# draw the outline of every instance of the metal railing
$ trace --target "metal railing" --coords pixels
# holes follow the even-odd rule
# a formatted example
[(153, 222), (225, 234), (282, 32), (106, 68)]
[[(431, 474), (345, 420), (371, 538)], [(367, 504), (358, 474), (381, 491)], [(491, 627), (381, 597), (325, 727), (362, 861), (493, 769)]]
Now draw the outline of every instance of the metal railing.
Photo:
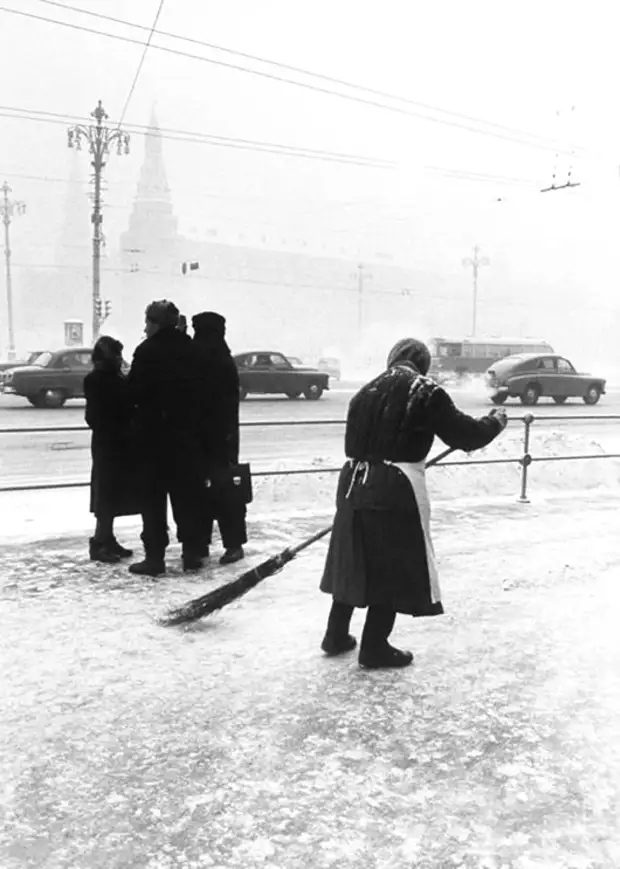
[[(524, 426), (522, 455), (509, 458), (491, 458), (442, 461), (441, 466), (462, 466), (516, 464), (521, 467), (521, 480), (519, 502), (529, 503), (527, 492), (529, 479), (528, 474), (530, 466), (536, 462), (548, 462), (605, 459), (620, 459), (620, 453), (611, 453), (549, 456), (533, 456), (530, 451), (532, 426), (537, 422), (576, 421), (597, 420), (620, 421), (620, 414), (600, 414), (542, 415), (537, 417), (530, 412), (521, 417), (508, 417), (509, 424), (519, 422)], [(311, 420), (281, 420), (245, 421), (240, 423), (241, 428), (339, 426), (344, 427), (346, 420), (322, 419)], [(335, 474), (340, 472), (342, 465), (335, 467), (291, 468), (287, 469), (257, 471), (252, 473), (253, 477), (268, 477), (323, 474)], [(89, 428), (84, 425), (70, 426), (0, 428), (0, 435), (78, 432), (88, 432)], [(77, 488), (89, 486), (90, 480), (76, 482), (66, 482), (31, 484), (12, 486), (0, 486), (0, 492), (11, 492)]]

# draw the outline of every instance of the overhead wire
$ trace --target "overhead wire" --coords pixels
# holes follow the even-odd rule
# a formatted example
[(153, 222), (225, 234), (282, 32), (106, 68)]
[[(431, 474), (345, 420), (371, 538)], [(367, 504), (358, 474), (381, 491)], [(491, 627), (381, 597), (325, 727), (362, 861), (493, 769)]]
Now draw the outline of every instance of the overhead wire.
[[(444, 176), (454, 180), (477, 181), (502, 185), (529, 186), (539, 183), (534, 179), (516, 178), (505, 176), (474, 172), (446, 167), (423, 166), (422, 171)], [(64, 183), (82, 186), (88, 184), (88, 179), (79, 180), (63, 177), (34, 175), (5, 169), (0, 171), (0, 175), (8, 177), (40, 182), (59, 183)], [(204, 190), (194, 188), (179, 188), (175, 186), (175, 194), (183, 193), (197, 197), (220, 200), (241, 199), (245, 201), (246, 197), (239, 195), (209, 193)], [(105, 183), (117, 187), (122, 182), (111, 179)], [(341, 203), (343, 208), (351, 207), (348, 203)]]
[[(131, 123), (125, 125), (124, 129), (138, 135), (157, 135), (164, 139), (246, 150), (296, 157), (363, 166), (371, 168), (392, 168), (395, 164), (388, 161), (352, 154), (292, 146), (276, 143), (226, 137), (197, 132), (177, 130), (169, 128), (153, 128), (147, 125)], [(63, 125), (76, 123), (89, 124), (91, 120), (74, 115), (5, 106), (0, 106), (0, 117), (43, 122)]]
[(118, 123), (118, 127), (121, 126), (125, 116), (136, 86), (149, 48), (165, 2), (165, 0), (160, 0), (158, 8), (146, 42), (135, 74)]
[[(456, 128), (480, 135), (492, 137), (528, 147), (572, 155), (576, 148), (567, 146), (560, 147), (551, 140), (527, 141), (528, 134), (509, 135), (500, 129), (481, 129), (468, 122), (444, 118), (434, 117), (400, 106), (391, 105), (356, 95), (344, 93), (308, 82), (296, 81), (283, 76), (261, 70), (252, 70), (240, 65), (152, 43), (151, 48), (165, 53), (203, 62), (236, 71), (247, 73), (271, 80), (289, 84), (312, 91), (338, 97), (346, 100), (438, 124)], [(142, 41), (130, 37), (99, 30), (85, 26), (6, 7), (0, 5), (0, 11), (11, 14), (101, 36), (130, 44), (143, 45)]]
[[(350, 287), (343, 285), (331, 286), (255, 279), (246, 277), (238, 279), (222, 276), (215, 277), (211, 275), (195, 273), (192, 277), (192, 281), (217, 281), (242, 285), (249, 284), (271, 287), (275, 286), (291, 289), (304, 290), (311, 289), (326, 292), (339, 292), (355, 294), (359, 292), (357, 285), (353, 281)], [(24, 268), (53, 269), (71, 271), (89, 271), (89, 265), (79, 265), (47, 263), (25, 263), (15, 262), (15, 268)], [(111, 266), (103, 266), (101, 271), (118, 274), (134, 274), (161, 275), (163, 271), (156, 269), (140, 268), (136, 271), (126, 268)], [(392, 295), (404, 298), (414, 297), (418, 291), (411, 289), (407, 295), (402, 289), (394, 289), (382, 290), (365, 287), (364, 294), (383, 296)], [(453, 301), (447, 296), (436, 296), (436, 301)]]
[[(363, 85), (296, 66), (269, 59), (195, 38), (162, 30), (154, 30), (157, 35), (210, 49), (306, 76), (362, 92), (392, 100), (463, 121), (479, 124), (508, 133), (523, 136), (553, 144), (557, 144), (556, 140), (505, 125), (435, 106), (400, 95)], [(150, 30), (147, 26), (109, 15), (89, 10), (52, 0), (38, 0), (43, 4), (102, 20), (144, 31)], [(249, 74), (255, 71), (245, 69)], [(290, 84), (298, 84), (291, 80)]]

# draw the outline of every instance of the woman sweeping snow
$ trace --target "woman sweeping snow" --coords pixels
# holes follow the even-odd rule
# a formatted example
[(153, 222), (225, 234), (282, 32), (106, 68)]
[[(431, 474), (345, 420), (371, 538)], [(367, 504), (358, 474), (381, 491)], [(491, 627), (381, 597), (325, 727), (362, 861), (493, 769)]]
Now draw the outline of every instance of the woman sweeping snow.
[(434, 552), (430, 532), (430, 507), (423, 465), (437, 434), (447, 446), (469, 452), (487, 446), (506, 426), (507, 418), (504, 409), (494, 409), (487, 416), (477, 420), (459, 411), (443, 388), (427, 377), (431, 359), (427, 346), (414, 338), (400, 340), (388, 355), (387, 370), (364, 386), (353, 398), (349, 406), (345, 437), (345, 452), (348, 458), (340, 474), (336, 500), (337, 510), (320, 588), (334, 598), (321, 648), (330, 656), (353, 650), (357, 641), (348, 632), (354, 607), (368, 608), (360, 646), (359, 662), (364, 668), (403, 667), (413, 663), (413, 654), (393, 648), (388, 642), (398, 612), (418, 617), (443, 614)]

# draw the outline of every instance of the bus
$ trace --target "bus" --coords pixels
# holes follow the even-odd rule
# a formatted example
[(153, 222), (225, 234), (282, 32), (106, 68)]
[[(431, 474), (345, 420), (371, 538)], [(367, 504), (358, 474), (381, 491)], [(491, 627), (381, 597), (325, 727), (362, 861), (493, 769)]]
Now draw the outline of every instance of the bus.
[(439, 337), (430, 339), (429, 344), (432, 360), (429, 375), (438, 379), (447, 379), (455, 376), (461, 378), (465, 376), (482, 374), (497, 360), (520, 353), (554, 353), (552, 346), (544, 340), (535, 338), (512, 338), (500, 337), (478, 338), (452, 338)]

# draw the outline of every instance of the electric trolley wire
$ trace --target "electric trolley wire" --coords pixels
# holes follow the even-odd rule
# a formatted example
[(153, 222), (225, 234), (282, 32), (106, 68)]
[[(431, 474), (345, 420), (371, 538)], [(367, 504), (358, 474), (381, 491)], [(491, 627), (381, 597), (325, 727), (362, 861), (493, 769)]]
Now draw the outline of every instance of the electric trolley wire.
[[(296, 81), (281, 75), (260, 70), (253, 70), (240, 65), (164, 46), (152, 44), (151, 48), (165, 53), (199, 61), (236, 71), (247, 73), (267, 79), (289, 84), (316, 92), (338, 97), (353, 102), (442, 125), (456, 128), (480, 135), (492, 137), (528, 147), (573, 155), (575, 147), (561, 146), (551, 140), (527, 141), (528, 133), (511, 135), (499, 129), (484, 129), (474, 126), (469, 122), (446, 118), (432, 117), (405, 107), (387, 104), (378, 100), (341, 92), (308, 82)], [(143, 45), (142, 41), (130, 37), (99, 30), (85, 26), (6, 7), (0, 5), (0, 12), (11, 14), (101, 36), (130, 44)]]
[(165, 0), (160, 0), (156, 14), (146, 42), (133, 80), (124, 106), (118, 124), (119, 129), (122, 124), (127, 110), (136, 86), (149, 48), (160, 16), (165, 2)]
[[(169, 128), (153, 128), (147, 125), (133, 123), (123, 125), (126, 131), (139, 135), (157, 135), (164, 139), (260, 152), (292, 157), (297, 157), (375, 168), (391, 168), (395, 166), (393, 162), (357, 155), (317, 149), (303, 148), (275, 143), (220, 136), (192, 131), (177, 130)], [(0, 116), (9, 119), (35, 121), (63, 125), (77, 123), (91, 123), (90, 119), (74, 115), (5, 106), (0, 106)]]
[[(155, 33), (160, 36), (203, 47), (306, 76), (362, 92), (392, 100), (463, 121), (478, 124), (518, 136), (524, 136), (550, 144), (557, 144), (556, 140), (505, 125), (435, 106), (406, 97), (295, 66), (226, 47), (213, 43), (156, 28)], [(116, 17), (51, 0), (39, 0), (39, 2), (50, 6), (143, 31), (150, 30), (147, 26)], [(255, 70), (247, 69), (245, 71), (251, 74)], [(299, 84), (294, 81), (290, 81), (291, 84)]]

